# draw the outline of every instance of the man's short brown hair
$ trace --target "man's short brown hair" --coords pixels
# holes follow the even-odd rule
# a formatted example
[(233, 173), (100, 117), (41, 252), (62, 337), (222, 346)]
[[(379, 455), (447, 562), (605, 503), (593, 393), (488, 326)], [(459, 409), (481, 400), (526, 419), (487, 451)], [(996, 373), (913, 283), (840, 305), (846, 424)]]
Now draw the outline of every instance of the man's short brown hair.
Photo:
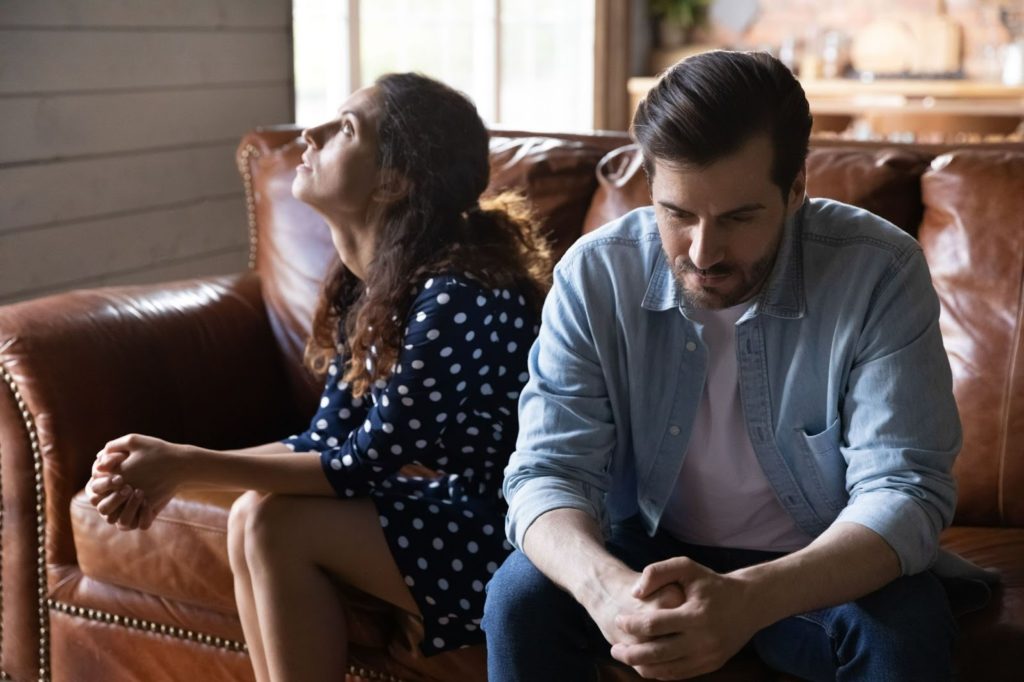
[(812, 120), (804, 91), (788, 68), (767, 53), (720, 51), (703, 53), (684, 59), (666, 71), (637, 107), (630, 132), (641, 148), (648, 177), (653, 178), (654, 160), (703, 167), (736, 151), (752, 137), (759, 134), (769, 134), (773, 149), (772, 180), (786, 197), (806, 159)]

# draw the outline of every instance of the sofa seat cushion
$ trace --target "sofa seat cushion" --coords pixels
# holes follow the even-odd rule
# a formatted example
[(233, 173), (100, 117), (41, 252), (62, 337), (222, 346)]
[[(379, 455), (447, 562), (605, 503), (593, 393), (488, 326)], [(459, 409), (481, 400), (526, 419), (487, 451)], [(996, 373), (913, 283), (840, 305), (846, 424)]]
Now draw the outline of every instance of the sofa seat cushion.
[(963, 679), (992, 680), (1019, 680), (1020, 671), (1024, 669), (1024, 528), (966, 527), (958, 526), (946, 530), (942, 536), (942, 546), (984, 568), (994, 570), (999, 574), (1000, 579), (987, 606), (981, 610), (961, 617), (958, 621), (960, 628), (955, 659), (956, 667)]
[[(233, 491), (184, 491), (172, 499), (147, 531), (122, 531), (106, 523), (89, 503), (83, 490), (73, 498), (71, 506), (72, 527), (79, 567), (83, 576), (93, 581), (131, 589), (157, 598), (201, 607), (237, 617), (232, 577), (227, 548), (227, 526), (231, 505), (240, 493)], [(353, 647), (367, 649), (387, 648), (389, 643), (406, 641), (418, 628), (406, 619), (399, 619), (391, 607), (375, 598), (348, 590), (339, 584), (339, 598), (346, 603), (349, 632)], [(118, 612), (118, 606), (112, 605), (109, 610)], [(127, 616), (138, 616), (133, 613), (118, 613)], [(395, 636), (398, 628), (404, 634)]]

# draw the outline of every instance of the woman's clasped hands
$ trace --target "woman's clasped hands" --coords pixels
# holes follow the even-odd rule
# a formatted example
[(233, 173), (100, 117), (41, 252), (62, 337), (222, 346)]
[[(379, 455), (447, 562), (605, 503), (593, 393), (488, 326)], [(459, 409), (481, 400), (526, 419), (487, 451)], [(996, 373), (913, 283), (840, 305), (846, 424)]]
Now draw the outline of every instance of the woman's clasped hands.
[(89, 503), (93, 505), (108, 523), (115, 524), (120, 530), (148, 529), (158, 513), (169, 501), (179, 487), (178, 474), (182, 469), (185, 446), (138, 434), (129, 434), (108, 442), (97, 455), (93, 464), (91, 477), (86, 487)]

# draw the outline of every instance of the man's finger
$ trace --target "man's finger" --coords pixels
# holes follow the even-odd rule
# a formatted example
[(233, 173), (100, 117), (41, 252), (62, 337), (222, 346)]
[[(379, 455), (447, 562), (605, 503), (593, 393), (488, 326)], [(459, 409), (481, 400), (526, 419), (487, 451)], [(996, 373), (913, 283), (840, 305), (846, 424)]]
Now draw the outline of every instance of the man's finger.
[(611, 648), (611, 655), (617, 660), (633, 667), (640, 665), (650, 666), (675, 661), (687, 655), (685, 637), (681, 635), (671, 635), (640, 643), (626, 644), (618, 643)]
[(699, 564), (685, 557), (678, 557), (651, 564), (645, 567), (633, 590), (633, 596), (642, 599), (665, 586), (672, 583), (683, 583), (694, 574)]
[(626, 634), (642, 639), (650, 639), (677, 634), (685, 635), (690, 626), (683, 607), (676, 609), (666, 609), (650, 612), (646, 612), (617, 615), (615, 621), (616, 626)]
[(721, 667), (722, 663), (717, 663), (705, 656), (696, 655), (662, 663), (651, 665), (639, 665), (634, 668), (643, 678), (670, 681), (688, 679), (713, 672)]

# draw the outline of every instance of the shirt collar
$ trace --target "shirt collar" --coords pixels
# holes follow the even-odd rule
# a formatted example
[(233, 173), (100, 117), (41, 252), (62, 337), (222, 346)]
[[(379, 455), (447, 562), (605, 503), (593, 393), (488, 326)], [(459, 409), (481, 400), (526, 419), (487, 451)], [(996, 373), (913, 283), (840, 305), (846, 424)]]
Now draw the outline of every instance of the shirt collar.
[[(806, 302), (803, 281), (802, 249), (800, 249), (803, 218), (808, 208), (808, 201), (805, 197), (804, 203), (784, 224), (783, 233), (773, 268), (766, 284), (755, 298), (753, 315), (761, 313), (777, 317), (794, 319), (803, 317), (806, 309)], [(660, 311), (685, 306), (681, 286), (674, 275), (661, 243), (657, 240), (658, 255), (641, 306), (647, 310)]]

